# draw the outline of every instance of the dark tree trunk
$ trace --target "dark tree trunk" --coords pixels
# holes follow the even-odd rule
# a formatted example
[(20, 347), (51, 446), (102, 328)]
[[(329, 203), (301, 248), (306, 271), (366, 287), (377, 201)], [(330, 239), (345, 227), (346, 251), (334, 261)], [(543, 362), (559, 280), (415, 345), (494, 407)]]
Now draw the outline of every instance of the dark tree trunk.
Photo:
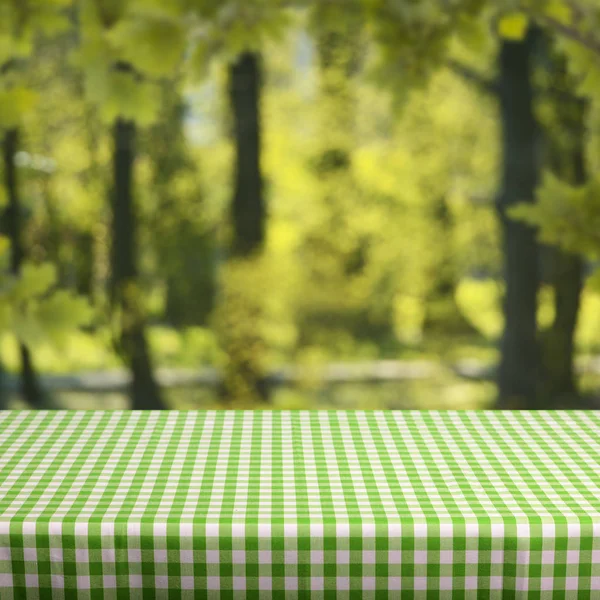
[[(24, 251), (22, 239), (22, 219), (15, 160), (15, 156), (18, 150), (19, 140), (19, 134), (17, 128), (6, 131), (3, 147), (3, 154), (5, 186), (7, 197), (7, 204), (4, 215), (4, 230), (10, 240), (11, 256), (11, 272), (16, 275), (19, 273), (24, 257)], [(45, 396), (38, 380), (33, 364), (30, 351), (22, 342), (20, 346), (21, 366), (21, 393), (26, 403), (32, 407), (37, 408), (43, 407)]]
[[(574, 340), (584, 280), (584, 263), (580, 256), (566, 252), (557, 247), (549, 248), (550, 282), (554, 289), (555, 317), (551, 327), (545, 331), (541, 340), (544, 371), (541, 384), (544, 395), (554, 407), (577, 407), (580, 397), (575, 371), (575, 347)], [(577, 186), (584, 185), (587, 180), (585, 157), (586, 115), (587, 103), (573, 95), (570, 100), (560, 99), (554, 112), (557, 122), (553, 122), (546, 136), (550, 164), (556, 175)], [(564, 57), (553, 56), (552, 64), (556, 90), (568, 90), (570, 83)], [(563, 140), (569, 140), (566, 147), (557, 143), (553, 136), (558, 135)]]
[(244, 257), (261, 250), (265, 236), (266, 209), (263, 194), (263, 184), (260, 163), (261, 144), (260, 113), (261, 68), (259, 54), (245, 51), (230, 68), (230, 82), (229, 89), (230, 101), (233, 112), (235, 148), (235, 190), (231, 210), (233, 229), (232, 251), (234, 255)]
[(533, 203), (539, 169), (537, 153), (538, 129), (533, 110), (533, 94), (531, 78), (533, 48), (538, 34), (537, 29), (531, 29), (523, 42), (504, 41), (500, 52), (499, 63), (499, 90), (502, 133), (503, 168), (501, 189), (498, 200), (498, 209), (502, 227), (506, 291), (504, 301), (505, 326), (501, 343), (501, 356), (498, 380), (499, 395), (496, 408), (539, 409), (536, 391), (538, 378), (538, 345), (536, 337), (536, 315), (539, 278), (539, 254), (534, 229), (508, 217), (507, 210), (512, 206), (522, 202)]
[(113, 306), (119, 311), (121, 320), (118, 344), (121, 353), (130, 370), (132, 378), (131, 395), (133, 409), (164, 409), (159, 388), (154, 378), (151, 360), (145, 333), (145, 325), (141, 297), (137, 284), (136, 244), (137, 238), (135, 208), (133, 194), (133, 171), (135, 155), (135, 123), (118, 118), (113, 129), (114, 144), (113, 165), (114, 187), (112, 195), (111, 295)]
[(24, 344), (20, 344), (21, 368), (21, 390), (24, 400), (31, 406), (35, 408), (46, 408), (44, 400), (45, 396), (43, 391), (40, 386), (36, 372), (34, 368), (30, 351)]
[(83, 231), (79, 232), (75, 232), (74, 238), (73, 265), (73, 280), (78, 293), (91, 299), (93, 294), (94, 280), (95, 240), (92, 232), (88, 231)]
[(579, 395), (576, 379), (574, 359), (575, 355), (574, 338), (583, 286), (583, 263), (580, 257), (552, 247), (551, 254), (552, 283), (555, 295), (555, 318), (550, 328), (541, 337), (542, 354), (544, 371), (541, 386), (542, 394), (549, 406), (567, 406), (578, 399)]
[[(235, 149), (235, 188), (230, 208), (232, 235), (230, 249), (232, 262), (223, 266), (226, 277), (221, 291), (222, 301), (217, 313), (221, 315), (220, 337), (228, 357), (224, 373), (221, 397), (226, 404), (239, 403), (245, 404), (266, 403), (270, 400), (270, 390), (265, 378), (263, 361), (266, 349), (260, 326), (263, 307), (255, 294), (244, 286), (251, 285), (249, 277), (253, 269), (259, 266), (265, 239), (266, 219), (266, 209), (260, 160), (261, 156), (261, 116), (260, 109), (261, 87), (261, 57), (253, 52), (243, 52), (229, 68), (229, 99), (233, 120), (233, 134)], [(248, 274), (248, 282), (244, 285), (238, 278), (243, 273)]]

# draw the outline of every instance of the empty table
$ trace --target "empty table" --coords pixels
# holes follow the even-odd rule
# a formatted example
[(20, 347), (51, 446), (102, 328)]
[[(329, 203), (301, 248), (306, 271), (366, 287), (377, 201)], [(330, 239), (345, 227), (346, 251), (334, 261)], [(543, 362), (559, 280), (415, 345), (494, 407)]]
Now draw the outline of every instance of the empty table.
[(596, 412), (577, 411), (196, 411), (16, 411), (0, 413), (0, 599), (216, 598), (453, 598), (600, 598), (600, 418)]

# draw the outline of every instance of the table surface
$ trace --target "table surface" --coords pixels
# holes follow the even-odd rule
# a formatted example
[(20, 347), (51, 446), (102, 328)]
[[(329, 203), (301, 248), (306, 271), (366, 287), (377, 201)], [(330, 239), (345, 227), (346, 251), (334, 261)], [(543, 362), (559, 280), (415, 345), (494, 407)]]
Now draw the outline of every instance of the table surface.
[(9, 411), (0, 414), (0, 588), (10, 597), (30, 597), (30, 589), (53, 590), (53, 599), (67, 596), (78, 586), (78, 597), (112, 597), (108, 590), (127, 587), (128, 598), (151, 588), (177, 590), (176, 595), (201, 588), (218, 597), (254, 597), (297, 596), (310, 591), (338, 598), (356, 592), (363, 597), (396, 589), (413, 597), (431, 590), (459, 589), (465, 595), (486, 589), (499, 598), (534, 590), (542, 596), (552, 588), (575, 598), (600, 597), (600, 560), (600, 416), (591, 411), (206, 411)]

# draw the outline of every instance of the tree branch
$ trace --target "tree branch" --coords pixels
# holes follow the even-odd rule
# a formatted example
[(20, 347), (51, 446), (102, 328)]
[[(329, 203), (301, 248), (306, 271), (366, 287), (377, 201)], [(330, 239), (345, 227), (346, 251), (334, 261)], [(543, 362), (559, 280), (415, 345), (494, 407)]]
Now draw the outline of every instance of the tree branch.
[[(489, 79), (471, 67), (460, 62), (455, 59), (449, 59), (445, 64), (452, 72), (478, 87), (481, 91), (494, 97), (497, 97), (499, 90), (498, 82), (494, 79)], [(550, 87), (548, 88), (535, 88), (533, 91), (535, 98), (549, 98), (563, 102), (572, 102), (578, 100), (577, 96), (570, 92), (566, 92), (560, 89)]]
[(446, 65), (451, 71), (460, 76), (467, 81), (474, 84), (483, 92), (496, 96), (499, 92), (499, 87), (497, 81), (487, 78), (471, 67), (460, 62), (454, 59), (449, 59), (446, 63)]
[(600, 56), (600, 39), (593, 36), (587, 35), (582, 32), (555, 19), (546, 15), (541, 15), (529, 12), (529, 16), (541, 24), (549, 27), (573, 41), (581, 45)]

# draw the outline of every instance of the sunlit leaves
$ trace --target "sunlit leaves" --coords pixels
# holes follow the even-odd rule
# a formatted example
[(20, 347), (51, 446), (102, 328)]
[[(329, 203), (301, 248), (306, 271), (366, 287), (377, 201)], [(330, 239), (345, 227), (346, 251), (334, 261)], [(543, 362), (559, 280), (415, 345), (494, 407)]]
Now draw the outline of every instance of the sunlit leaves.
[(567, 1), (563, 0), (549, 0), (543, 10), (544, 14), (556, 22), (565, 25), (570, 25), (573, 20), (573, 10)]
[(87, 301), (70, 291), (55, 289), (56, 279), (56, 271), (53, 265), (46, 263), (36, 265), (26, 262), (16, 276), (8, 272), (9, 243), (5, 238), (0, 238), (0, 333), (11, 332), (23, 343), (30, 346), (47, 341), (59, 346), (64, 343), (73, 329), (89, 323), (92, 317), (92, 311)]
[(61, 346), (68, 340), (69, 335), (73, 329), (89, 323), (93, 314), (90, 306), (85, 298), (76, 296), (71, 290), (58, 290), (39, 304), (36, 316), (41, 325), (44, 334), (54, 345)]
[(47, 292), (51, 286), (56, 283), (56, 271), (54, 266), (48, 263), (40, 265), (34, 265), (26, 262), (21, 269), (19, 282), (14, 297), (17, 301), (24, 301), (30, 296), (38, 296)]
[(263, 293), (263, 289), (268, 289), (269, 272), (264, 268), (263, 260), (260, 257), (242, 260), (229, 260), (221, 269), (221, 287), (222, 299), (214, 315), (215, 326), (218, 332), (219, 342), (225, 352), (223, 367), (226, 373), (225, 382), (231, 397), (245, 401), (257, 399), (253, 378), (265, 375), (267, 366), (265, 363), (266, 351), (264, 336), (265, 320), (265, 305), (268, 296)]
[(489, 339), (494, 339), (502, 333), (503, 323), (501, 304), (502, 290), (497, 281), (490, 279), (481, 280), (466, 278), (459, 285), (456, 294), (456, 301), (464, 316), (480, 333)]
[(266, 42), (281, 39), (294, 20), (295, 14), (291, 6), (285, 7), (286, 3), (279, 0), (226, 0), (222, 2), (199, 2), (192, 13), (195, 18), (190, 35), (190, 50), (186, 65), (187, 75), (192, 82), (200, 81), (208, 74), (210, 65), (216, 59), (229, 62), (245, 51), (260, 51)]
[[(98, 107), (103, 121), (110, 123), (119, 117), (135, 121), (138, 125), (146, 126), (154, 122), (160, 107), (159, 91), (156, 83), (159, 78), (174, 78), (182, 60), (187, 41), (187, 30), (179, 9), (181, 5), (176, 3), (173, 11), (161, 11), (155, 3), (146, 4), (140, 0), (119, 4), (102, 0), (94, 4), (89, 0), (82, 5), (81, 44), (76, 56), (76, 63), (83, 73), (88, 100)], [(127, 69), (117, 68), (118, 65), (127, 65)]]
[(184, 26), (175, 19), (148, 17), (143, 18), (136, 15), (118, 22), (107, 34), (108, 38), (113, 44), (121, 59), (128, 62), (141, 72), (153, 77), (173, 76), (182, 57), (186, 42)]
[(28, 55), (31, 49), (31, 38), (24, 36), (20, 36), (16, 38), (8, 32), (3, 32), (0, 28), (0, 65), (3, 65), (15, 57), (24, 57)]
[(514, 41), (519, 41), (523, 40), (527, 32), (528, 26), (528, 19), (526, 15), (520, 12), (514, 12), (505, 15), (500, 18), (498, 24), (498, 32), (503, 38)]
[(600, 180), (594, 178), (585, 186), (573, 186), (561, 180), (550, 172), (546, 172), (537, 193), (537, 203), (532, 205), (520, 204), (511, 209), (509, 216), (539, 227), (539, 239), (544, 242), (557, 245), (568, 251), (583, 254), (595, 259), (600, 256)]
[(97, 106), (101, 118), (107, 125), (120, 117), (128, 120), (132, 120), (143, 126), (151, 125), (157, 117), (160, 107), (160, 96), (157, 84), (140, 77), (133, 72), (116, 70), (112, 65), (104, 64), (97, 64), (90, 67), (84, 71), (84, 78), (86, 97), (93, 105)]
[(494, 46), (494, 40), (490, 33), (490, 20), (489, 15), (490, 11), (489, 7), (475, 17), (467, 15), (459, 15), (454, 28), (454, 32), (452, 38), (453, 45), (449, 46), (449, 53), (454, 56), (458, 49), (458, 54), (470, 57), (474, 54), (485, 61), (490, 52), (490, 47)]
[(600, 56), (590, 49), (576, 42), (569, 39), (560, 39), (560, 46), (569, 58), (569, 69), (574, 76), (578, 94), (591, 97), (597, 96), (600, 89)]
[(217, 54), (219, 47), (219, 41), (203, 37), (197, 39), (190, 53), (186, 66), (186, 73), (189, 80), (193, 83), (202, 82), (209, 74), (210, 63), (213, 57)]
[(68, 30), (71, 24), (67, 15), (56, 12), (48, 12), (41, 15), (35, 20), (34, 24), (37, 30), (38, 31), (47, 36), (54, 36), (62, 33)]
[(0, 128), (11, 128), (19, 126), (23, 120), (35, 107), (37, 100), (37, 94), (32, 90), (20, 85), (4, 89), (0, 88)]
[(478, 20), (487, 3), (481, 0), (454, 0), (450, 2), (439, 0), (430, 0), (424, 2), (389, 0), (362, 0), (361, 4), (365, 7), (370, 30), (374, 39), (378, 56), (374, 72), (379, 81), (392, 89), (399, 105), (406, 101), (409, 89), (423, 86), (431, 74), (447, 56), (449, 44), (459, 27), (467, 31), (467, 22)]
[(23, 343), (28, 346), (33, 347), (39, 343), (48, 341), (58, 347), (64, 344), (73, 330), (89, 323), (92, 315), (91, 308), (85, 299), (74, 295), (72, 291), (58, 290), (44, 298), (30, 297), (28, 301), (15, 306), (7, 311), (5, 302), (0, 300), (0, 306), (4, 307), (4, 313), (10, 315), (10, 321), (7, 325), (15, 336)]
[(31, 0), (27, 2), (14, 1), (10, 2), (5, 1), (0, 4), (0, 65), (11, 58), (28, 56), (33, 48), (33, 41), (38, 34), (51, 37), (67, 30), (70, 24), (66, 10), (73, 0)]
[(193, 3), (188, 0), (129, 0), (128, 7), (131, 14), (138, 14), (144, 17), (175, 19), (185, 16), (186, 12), (193, 7)]
[(138, 79), (133, 73), (116, 71), (110, 71), (106, 80), (107, 85), (97, 99), (100, 106), (100, 114), (105, 122), (110, 123), (119, 117), (137, 122), (141, 126), (151, 125), (155, 120), (160, 106), (160, 94), (157, 84), (147, 81)]

